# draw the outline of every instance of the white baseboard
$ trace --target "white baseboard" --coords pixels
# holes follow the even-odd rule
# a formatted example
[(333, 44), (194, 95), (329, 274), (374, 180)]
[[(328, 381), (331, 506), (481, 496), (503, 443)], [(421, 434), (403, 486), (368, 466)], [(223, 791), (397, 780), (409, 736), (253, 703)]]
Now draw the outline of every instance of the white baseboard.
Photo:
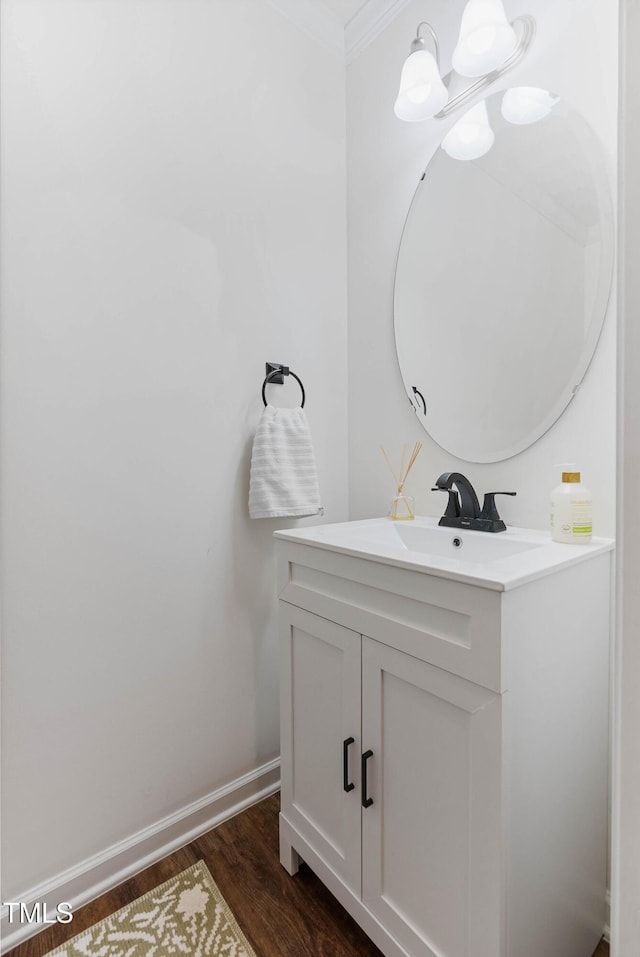
[[(82, 906), (248, 807), (278, 790), (280, 761), (275, 759), (163, 819), (56, 876), (42, 884), (13, 897), (31, 907), (37, 902), (45, 904), (47, 913), (55, 915), (59, 902), (69, 902), (74, 912)], [(44, 923), (9, 923), (9, 909), (3, 906), (1, 922), (2, 954), (24, 941), (44, 929)]]

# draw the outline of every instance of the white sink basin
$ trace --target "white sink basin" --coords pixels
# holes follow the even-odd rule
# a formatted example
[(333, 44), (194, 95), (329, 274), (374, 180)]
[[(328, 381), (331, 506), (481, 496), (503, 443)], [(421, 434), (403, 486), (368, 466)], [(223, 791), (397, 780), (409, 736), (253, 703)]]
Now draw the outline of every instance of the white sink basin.
[(378, 561), (501, 590), (505, 590), (547, 574), (557, 569), (583, 560), (597, 552), (612, 550), (613, 542), (609, 539), (594, 539), (591, 545), (568, 545), (551, 542), (550, 533), (522, 528), (508, 528), (505, 532), (489, 533), (438, 526), (438, 519), (424, 517), (408, 522), (381, 518), (276, 531), (276, 537), (312, 546)]
[(544, 546), (543, 543), (522, 540), (511, 537), (503, 537), (504, 533), (495, 533), (475, 532), (435, 526), (435, 527), (410, 524), (400, 526), (395, 525), (392, 530), (408, 550), (471, 562), (491, 562)]

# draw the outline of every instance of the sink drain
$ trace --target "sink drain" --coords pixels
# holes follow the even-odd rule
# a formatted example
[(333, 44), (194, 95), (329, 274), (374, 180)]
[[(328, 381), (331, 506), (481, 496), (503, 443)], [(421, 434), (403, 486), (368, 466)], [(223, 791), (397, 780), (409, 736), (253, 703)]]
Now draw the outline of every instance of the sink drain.
[(463, 540), (460, 537), (456, 536), (452, 538), (452, 545), (457, 549), (461, 548), (463, 544)]

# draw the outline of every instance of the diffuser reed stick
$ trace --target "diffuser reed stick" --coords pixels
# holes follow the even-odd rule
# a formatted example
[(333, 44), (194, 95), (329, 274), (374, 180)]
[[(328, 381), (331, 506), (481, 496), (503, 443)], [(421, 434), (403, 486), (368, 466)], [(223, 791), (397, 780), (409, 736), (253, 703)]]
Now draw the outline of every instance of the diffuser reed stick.
[(415, 503), (413, 497), (407, 495), (404, 491), (404, 485), (409, 474), (422, 447), (422, 442), (416, 442), (410, 455), (408, 455), (408, 446), (404, 443), (399, 472), (395, 472), (385, 448), (381, 445), (379, 446), (397, 486), (397, 492), (393, 499), (389, 517), (395, 520), (411, 520), (415, 518)]

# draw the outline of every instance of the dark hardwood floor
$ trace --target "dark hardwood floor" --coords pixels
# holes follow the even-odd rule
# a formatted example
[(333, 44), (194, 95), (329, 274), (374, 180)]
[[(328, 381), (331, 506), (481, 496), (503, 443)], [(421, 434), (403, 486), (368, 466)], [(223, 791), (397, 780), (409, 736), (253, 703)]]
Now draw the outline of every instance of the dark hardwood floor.
[[(371, 942), (305, 864), (295, 878), (290, 878), (279, 862), (278, 839), (279, 795), (274, 795), (231, 819), (77, 911), (71, 923), (54, 925), (10, 952), (10, 957), (43, 957), (47, 952), (199, 860), (203, 860), (230, 906), (258, 957), (381, 957), (381, 953)], [(602, 941), (593, 957), (609, 957), (609, 947)]]

